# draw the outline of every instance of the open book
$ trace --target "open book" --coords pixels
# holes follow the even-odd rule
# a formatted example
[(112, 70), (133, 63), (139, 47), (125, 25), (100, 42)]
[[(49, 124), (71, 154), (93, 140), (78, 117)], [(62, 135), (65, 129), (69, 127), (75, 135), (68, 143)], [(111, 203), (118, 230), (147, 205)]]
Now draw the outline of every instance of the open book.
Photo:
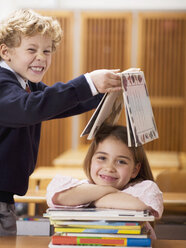
[(145, 79), (144, 74), (140, 69), (135, 69), (131, 68), (131, 69), (124, 71), (120, 73), (122, 86), (122, 90), (117, 92), (105, 93), (105, 94), (85, 128), (80, 136), (88, 135), (87, 139), (93, 139), (100, 126), (104, 123), (113, 124), (117, 124), (123, 107), (124, 107), (125, 111), (126, 120), (128, 135), (128, 146), (139, 146), (158, 138), (158, 133), (152, 109), (148, 92)]

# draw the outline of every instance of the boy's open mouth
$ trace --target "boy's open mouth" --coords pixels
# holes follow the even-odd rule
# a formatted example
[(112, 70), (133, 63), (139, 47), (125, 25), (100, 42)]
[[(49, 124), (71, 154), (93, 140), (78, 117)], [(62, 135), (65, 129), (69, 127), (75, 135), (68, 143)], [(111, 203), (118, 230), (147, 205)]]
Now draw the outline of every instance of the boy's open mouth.
[(30, 67), (32, 71), (40, 72), (44, 70), (44, 67), (40, 67), (36, 66), (38, 67), (33, 66), (31, 67)]

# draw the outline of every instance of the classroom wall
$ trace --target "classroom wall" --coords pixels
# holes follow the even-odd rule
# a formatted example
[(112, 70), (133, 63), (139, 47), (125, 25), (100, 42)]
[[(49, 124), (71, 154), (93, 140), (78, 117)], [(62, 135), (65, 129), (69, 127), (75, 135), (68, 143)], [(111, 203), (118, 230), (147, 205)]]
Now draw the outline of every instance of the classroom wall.
[[(144, 61), (138, 62), (139, 51), (145, 52), (146, 48), (141, 41), (141, 46), (139, 49), (139, 41), (140, 37), (139, 32), (139, 13), (142, 12), (147, 14), (151, 12), (156, 13), (162, 12), (165, 13), (171, 12), (173, 16), (182, 12), (186, 14), (186, 1), (182, 0), (146, 1), (132, 0), (128, 1), (122, 0), (109, 1), (99, 0), (90, 1), (84, 0), (34, 0), (30, 1), (20, 0), (8, 0), (0, 1), (1, 5), (0, 12), (1, 19), (14, 9), (19, 8), (33, 8), (45, 13), (49, 13), (59, 18), (65, 29), (65, 44), (70, 44), (72, 47), (60, 47), (58, 55), (55, 59), (54, 66), (45, 78), (49, 85), (60, 79), (65, 82), (72, 78), (89, 69), (86, 65), (85, 58), (85, 52), (82, 48), (82, 40), (87, 36), (82, 32), (83, 25), (86, 25), (86, 18), (84, 18), (84, 24), (82, 22), (82, 13), (94, 12), (92, 18), (94, 26), (94, 18), (100, 19), (94, 16), (95, 10), (98, 14), (115, 12), (114, 16), (124, 15), (129, 12), (131, 19), (130, 34), (131, 38), (128, 42), (129, 46), (124, 51), (128, 51), (127, 60), (125, 55), (125, 63), (116, 63), (122, 70), (131, 67), (143, 66)], [(68, 120), (49, 122), (44, 124), (44, 131), (42, 135), (41, 146), (38, 161), (38, 166), (48, 166), (52, 165), (52, 160), (61, 153), (71, 147), (75, 148), (82, 142), (79, 138), (79, 134), (90, 115), (83, 117), (74, 117)], [(176, 108), (172, 108), (172, 98), (167, 101), (153, 98), (157, 120), (162, 119), (160, 131), (161, 137), (160, 144), (156, 147), (149, 147), (151, 149), (174, 150), (176, 146), (179, 151), (186, 147), (186, 144), (183, 144), (183, 137), (180, 137), (182, 133), (173, 120), (177, 119), (183, 128), (186, 118), (186, 108), (185, 99), (186, 91), (184, 87), (180, 95), (171, 95), (179, 97), (175, 99)], [(168, 130), (173, 130), (175, 136), (170, 143), (168, 136), (172, 136)], [(162, 89), (161, 96), (169, 96), (166, 90)], [(65, 62), (60, 60), (60, 56), (64, 56), (65, 52)], [(172, 129), (166, 128), (166, 123), (172, 125)], [(58, 76), (54, 71), (57, 64)], [(144, 68), (147, 72), (152, 71), (152, 67), (148, 69)], [(155, 81), (155, 91), (157, 90), (158, 84)], [(171, 49), (172, 42), (167, 42), (168, 45)], [(159, 111), (159, 103), (164, 107)], [(167, 34), (166, 39), (170, 37), (170, 39), (172, 34)], [(159, 25), (155, 20), (152, 25)], [(186, 38), (178, 32), (179, 37)], [(95, 70), (96, 65), (89, 68)], [(151, 97), (156, 95), (153, 90)], [(185, 27), (180, 24), (180, 30)], [(150, 47), (149, 54), (154, 47)], [(175, 54), (170, 53), (173, 59)], [(59, 61), (63, 70), (59, 67)], [(170, 71), (175, 70), (171, 66)], [(184, 73), (183, 77), (184, 81), (186, 77)], [(154, 79), (156, 81), (157, 72)], [(68, 72), (64, 75), (63, 71)], [(173, 41), (177, 42), (174, 37)], [(85, 63), (84, 67), (81, 63)], [(156, 37), (159, 37), (159, 32)], [(161, 59), (161, 56), (156, 59)], [(147, 73), (147, 79), (149, 78)], [(178, 84), (181, 86), (181, 82)], [(55, 73), (56, 77), (53, 76)], [(174, 143), (175, 139), (176, 145)], [(111, 66), (112, 64), (107, 65)]]
[(147, 10), (151, 9), (156, 10), (182, 10), (186, 9), (186, 1), (184, 0), (127, 0), (96, 0), (92, 1), (82, 0), (39, 0), (41, 1), (35, 0), (31, 0), (33, 1), (27, 0), (0, 0), (1, 6), (0, 15), (6, 15), (12, 9), (23, 7), (34, 8), (54, 9), (73, 10), (96, 10), (94, 9), (103, 10), (124, 10), (122, 9), (129, 10)]

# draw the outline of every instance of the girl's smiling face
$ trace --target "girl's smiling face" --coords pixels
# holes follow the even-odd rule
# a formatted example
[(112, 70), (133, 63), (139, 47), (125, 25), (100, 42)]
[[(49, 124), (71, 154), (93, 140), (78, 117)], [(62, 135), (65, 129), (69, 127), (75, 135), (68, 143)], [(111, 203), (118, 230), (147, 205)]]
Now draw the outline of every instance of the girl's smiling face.
[(103, 142), (99, 143), (97, 148), (92, 158), (91, 163), (90, 175), (94, 183), (98, 185), (108, 185), (121, 190), (128, 184), (131, 179), (136, 177), (140, 169), (140, 164), (135, 165), (132, 153), (127, 146), (121, 141), (112, 136), (108, 136)]

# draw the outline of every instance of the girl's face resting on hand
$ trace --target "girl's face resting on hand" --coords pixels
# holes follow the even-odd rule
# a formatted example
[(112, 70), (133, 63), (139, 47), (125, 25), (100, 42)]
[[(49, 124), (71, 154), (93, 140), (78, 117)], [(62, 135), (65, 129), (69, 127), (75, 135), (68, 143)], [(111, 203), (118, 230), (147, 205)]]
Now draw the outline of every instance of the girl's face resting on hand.
[(132, 153), (125, 144), (121, 141), (112, 136), (110, 136), (103, 141), (104, 142), (99, 143), (97, 148), (92, 158), (91, 163), (91, 172), (90, 170), (91, 177), (94, 183), (98, 185), (105, 185), (111, 186), (117, 189), (122, 190), (128, 183), (131, 179), (136, 177), (138, 173), (140, 168), (140, 164), (135, 165)]

